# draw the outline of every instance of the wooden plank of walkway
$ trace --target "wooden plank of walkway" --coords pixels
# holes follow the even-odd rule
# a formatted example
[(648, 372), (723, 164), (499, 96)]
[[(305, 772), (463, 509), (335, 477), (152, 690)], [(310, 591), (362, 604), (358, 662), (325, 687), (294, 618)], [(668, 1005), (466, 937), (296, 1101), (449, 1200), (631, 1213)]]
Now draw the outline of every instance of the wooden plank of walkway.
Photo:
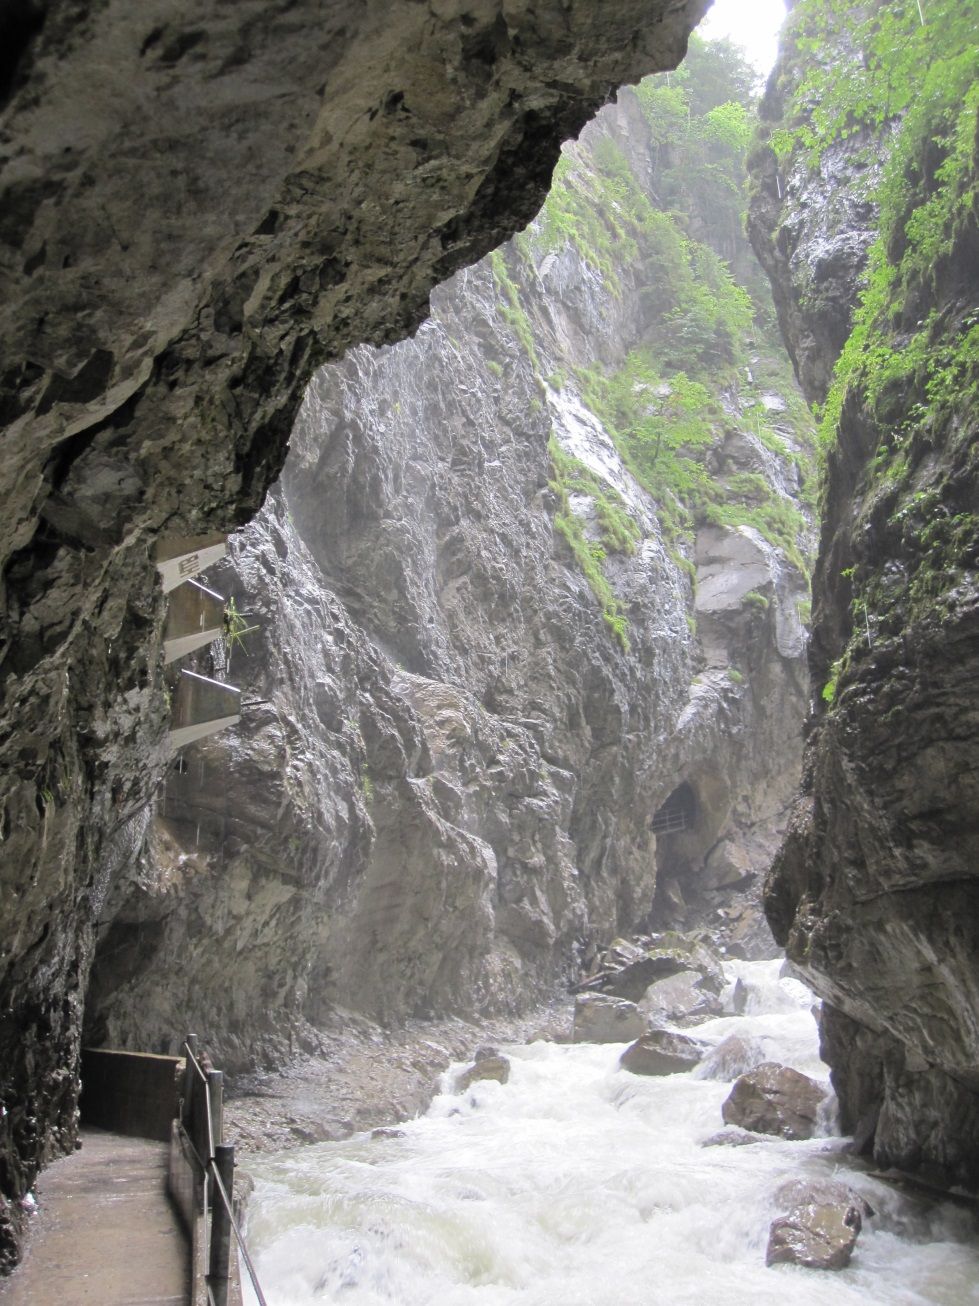
[(81, 1130), (82, 1150), (52, 1163), (41, 1175), (36, 1191), (40, 1208), (33, 1218), (25, 1259), (7, 1281), (0, 1280), (1, 1306), (143, 1306), (186, 1306), (189, 1301), (189, 1254), (185, 1236), (165, 1191), (168, 1145), (87, 1128)]

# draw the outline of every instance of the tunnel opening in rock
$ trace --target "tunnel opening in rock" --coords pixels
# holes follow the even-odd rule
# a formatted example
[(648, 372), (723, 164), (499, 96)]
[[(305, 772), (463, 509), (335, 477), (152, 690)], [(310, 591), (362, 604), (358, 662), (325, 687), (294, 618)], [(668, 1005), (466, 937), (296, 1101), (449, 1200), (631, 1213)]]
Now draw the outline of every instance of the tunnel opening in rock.
[(25, 76), (31, 45), (44, 26), (48, 8), (47, 0), (9, 0), (0, 19), (0, 107), (4, 107)]
[(693, 783), (685, 779), (668, 796), (656, 811), (649, 827), (656, 838), (656, 886), (649, 922), (653, 929), (683, 929), (690, 925), (702, 897), (697, 880), (703, 865), (703, 853), (708, 837), (704, 827), (713, 821)]
[(659, 838), (685, 831), (696, 823), (698, 806), (696, 793), (688, 781), (683, 781), (668, 797), (654, 815), (650, 828)]

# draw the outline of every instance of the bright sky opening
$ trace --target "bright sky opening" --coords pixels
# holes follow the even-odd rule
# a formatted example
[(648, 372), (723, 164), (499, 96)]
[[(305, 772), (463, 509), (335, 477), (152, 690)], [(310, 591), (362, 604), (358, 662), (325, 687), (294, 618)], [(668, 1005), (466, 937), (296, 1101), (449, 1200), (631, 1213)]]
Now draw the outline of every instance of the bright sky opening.
[(747, 57), (763, 76), (767, 76), (776, 58), (778, 33), (786, 14), (783, 0), (716, 0), (698, 30), (700, 35), (707, 39), (727, 38), (744, 50)]

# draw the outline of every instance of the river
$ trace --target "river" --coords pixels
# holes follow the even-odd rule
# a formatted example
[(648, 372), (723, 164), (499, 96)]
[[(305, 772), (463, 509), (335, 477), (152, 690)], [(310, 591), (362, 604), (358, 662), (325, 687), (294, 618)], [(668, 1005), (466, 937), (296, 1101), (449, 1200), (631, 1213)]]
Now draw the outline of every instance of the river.
[[(403, 1137), (373, 1139), (366, 1134), (250, 1162), (257, 1183), (249, 1215), (249, 1240), (270, 1306), (340, 1303), (346, 1306), (679, 1306), (848, 1306), (979, 1303), (979, 1246), (969, 1210), (908, 1196), (847, 1164), (841, 1139), (829, 1136), (798, 1143), (770, 1138), (742, 1147), (701, 1145), (722, 1127), (721, 1107), (731, 1085), (688, 1073), (650, 1079), (617, 1069), (623, 1045), (559, 1045), (542, 1042), (504, 1049), (512, 1061), (509, 1083), (479, 1082), (462, 1095), (451, 1092), (452, 1070), (425, 1116), (402, 1125)], [(779, 1182), (800, 1175), (845, 1177), (878, 1212), (864, 1227), (849, 1268), (835, 1273), (765, 1265), (765, 1250)], [(748, 987), (745, 1014), (716, 1019), (687, 1032), (715, 1045), (735, 1031), (761, 1040), (767, 1056), (825, 1081), (810, 993), (795, 980), (779, 980), (779, 962), (729, 962), (728, 977)]]

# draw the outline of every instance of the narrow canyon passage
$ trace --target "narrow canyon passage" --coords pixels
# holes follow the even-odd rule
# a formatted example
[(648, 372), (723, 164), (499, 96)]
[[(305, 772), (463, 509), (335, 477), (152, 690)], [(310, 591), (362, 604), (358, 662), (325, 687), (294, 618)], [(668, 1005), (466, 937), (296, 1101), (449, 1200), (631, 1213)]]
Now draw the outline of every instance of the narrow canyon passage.
[[(784, 1306), (966, 1306), (979, 1300), (979, 1256), (970, 1212), (882, 1181), (844, 1154), (844, 1139), (826, 1136), (796, 1142), (759, 1135), (747, 1146), (703, 1145), (723, 1127), (721, 1108), (738, 1068), (728, 1066), (723, 1079), (710, 1078), (709, 1052), (699, 1069), (657, 1078), (635, 1075), (617, 1065), (624, 1045), (532, 1043), (503, 1049), (512, 1062), (509, 1082), (480, 1081), (462, 1092), (453, 1086), (463, 1066), (452, 1067), (427, 1115), (400, 1125), (400, 1136), (364, 1135), (257, 1160), (248, 1231), (270, 1306), (311, 1306), (334, 1301), (356, 1306), (556, 1306), (610, 1302), (630, 1306), (661, 1302), (677, 1306)], [(826, 1082), (827, 1068), (819, 1061), (812, 995), (796, 979), (779, 980), (781, 961), (727, 962), (726, 1004), (731, 1011), (736, 978), (746, 1014), (723, 1016), (685, 1030), (712, 1048), (733, 1034), (759, 1042), (766, 1057)], [(868, 1201), (876, 1213), (864, 1222), (850, 1266), (832, 1275), (788, 1266), (765, 1269), (765, 1247), (779, 1184), (796, 1179), (842, 1179)]]
[[(228, 1126), (260, 1185), (248, 1219), (272, 1302), (506, 1306), (665, 1301), (977, 1306), (979, 1286), (979, 6), (950, 0), (811, 0), (742, 6), (757, 28), (705, 0), (198, 0), (17, 2), (0, 23), (0, 295), (3, 518), (0, 537), (0, 1275), (17, 1268), (44, 1166), (73, 1152), (85, 1109), (84, 1050), (176, 1056), (191, 1029), (229, 1086)], [(833, 1089), (816, 1137), (716, 1139), (723, 1104), (759, 1067), (711, 1052), (730, 1036)], [(834, 1219), (860, 1241), (826, 1271), (765, 1264), (768, 1230), (786, 1182), (852, 1184)], [(682, 1073), (630, 1075), (602, 1025), (700, 1048)], [(505, 1048), (510, 1077), (461, 1087), (448, 1061), (486, 1040)], [(784, 8), (778, 54), (766, 83), (749, 50), (773, 46)], [(575, 1038), (548, 1022), (575, 995)]]

